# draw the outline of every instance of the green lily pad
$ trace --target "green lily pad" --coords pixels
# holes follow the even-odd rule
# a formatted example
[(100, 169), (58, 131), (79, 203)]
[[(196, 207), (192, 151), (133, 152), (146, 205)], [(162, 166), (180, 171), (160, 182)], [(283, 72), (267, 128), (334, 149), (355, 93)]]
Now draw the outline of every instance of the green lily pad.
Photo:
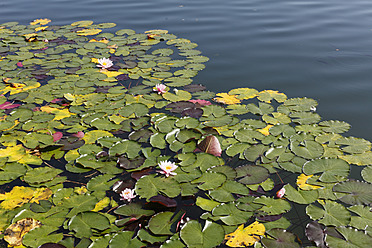
[(61, 233), (57, 233), (51, 234), (54, 232), (59, 229), (57, 228), (59, 227), (53, 227), (45, 225), (42, 226), (37, 228), (33, 229), (27, 233), (25, 235), (22, 240), (22, 243), (27, 246), (32, 247), (39, 247), (44, 244), (47, 243), (56, 243), (63, 239), (63, 234)]
[(276, 215), (281, 214), (287, 212), (291, 209), (291, 207), (290, 203), (282, 199), (276, 199), (264, 196), (260, 196), (262, 197), (257, 198), (252, 202), (254, 203), (261, 204), (263, 205), (261, 209), (259, 210), (261, 210), (269, 215)]
[(141, 145), (134, 141), (128, 140), (122, 140), (122, 141), (115, 143), (109, 150), (109, 154), (112, 156), (123, 154), (125, 154), (129, 157), (127, 158), (134, 158), (139, 155), (138, 154), (139, 150), (141, 149)]
[(140, 248), (146, 245), (144, 243), (140, 241), (136, 238), (132, 238), (134, 234), (134, 232), (132, 231), (122, 231), (124, 232), (119, 232), (113, 236), (109, 243), (109, 248)]
[(306, 211), (307, 215), (309, 215), (311, 219), (316, 220), (318, 220), (318, 222), (327, 226), (346, 226), (350, 221), (350, 216), (351, 218), (350, 212), (346, 210), (346, 208), (342, 205), (336, 202), (328, 200), (327, 200), (322, 203), (321, 204), (323, 208), (316, 207), (315, 205), (309, 205), (306, 207)]
[(336, 230), (342, 235), (343, 239), (328, 235), (325, 238), (326, 244), (330, 247), (353, 247), (357, 248), (358, 247), (369, 247), (372, 241), (372, 237), (366, 234), (365, 232), (350, 228), (344, 227), (336, 227)]
[(110, 223), (108, 219), (103, 215), (99, 213), (95, 212), (82, 212), (72, 217), (68, 224), (69, 229), (70, 231), (74, 231), (76, 236), (80, 238), (84, 237), (88, 238), (92, 236), (92, 229), (104, 230), (110, 226)]
[(345, 203), (352, 205), (359, 205), (363, 204), (367, 205), (371, 204), (372, 200), (372, 184), (364, 182), (354, 181), (348, 181), (344, 182), (341, 182), (337, 184), (333, 187), (333, 191), (336, 192), (346, 193), (346, 195), (344, 195), (340, 198), (338, 199)]
[(177, 196), (181, 191), (181, 189), (178, 183), (172, 178), (165, 178), (161, 176), (157, 176), (156, 174), (150, 174), (152, 175), (147, 175), (140, 178), (137, 182), (135, 188), (135, 192), (142, 198), (148, 199), (152, 197), (162, 193), (171, 198), (173, 198)]
[(290, 110), (293, 111), (312, 111), (318, 104), (314, 99), (308, 98), (304, 97), (306, 98), (291, 98), (286, 100), (283, 104), (285, 106)]
[(172, 212), (162, 212), (152, 216), (152, 217), (149, 222), (148, 226), (150, 231), (155, 234), (158, 235), (171, 235), (174, 233), (175, 229), (173, 226), (177, 219), (173, 219), (174, 213)]
[(216, 217), (220, 220), (227, 225), (236, 225), (244, 223), (248, 221), (249, 219), (253, 214), (253, 212), (249, 212), (243, 211), (239, 209), (235, 206), (235, 204), (230, 202), (225, 204), (224, 203), (217, 206), (212, 210), (212, 215)]
[(285, 195), (288, 200), (301, 204), (309, 204), (317, 200), (318, 198), (318, 191), (314, 190), (307, 190), (295, 189), (289, 184), (288, 184), (284, 187), (285, 189)]
[(322, 145), (314, 141), (308, 140), (306, 140), (302, 143), (295, 141), (291, 142), (290, 147), (291, 151), (298, 156), (302, 157), (306, 159), (314, 159), (318, 158), (322, 156), (324, 152), (324, 147), (323, 149)]
[(300, 248), (299, 244), (295, 242), (296, 237), (294, 234), (283, 229), (278, 228), (274, 228), (266, 232), (272, 238), (264, 237), (261, 241), (264, 246), (268, 248), (270, 247), (285, 248)]
[(269, 176), (269, 172), (265, 167), (253, 165), (246, 165), (235, 168), (237, 175), (236, 177), (240, 183), (247, 184), (257, 184), (262, 182), (266, 180)]
[(23, 179), (28, 183), (33, 183), (31, 184), (46, 182), (51, 180), (59, 174), (62, 173), (62, 170), (57, 169), (49, 167), (40, 167), (32, 170), (28, 170), (26, 174), (24, 175)]
[(361, 174), (363, 178), (366, 182), (372, 183), (372, 166), (368, 166), (366, 167), (362, 170)]
[(349, 164), (344, 161), (345, 160), (337, 159), (331, 159), (333, 158), (328, 159), (322, 158), (323, 159), (318, 159), (310, 161), (305, 163), (303, 167), (303, 172), (308, 175), (316, 174), (318, 173), (322, 173), (322, 174), (319, 179), (323, 182), (338, 182), (341, 176), (342, 177), (347, 177), (349, 173), (350, 168)]
[(203, 229), (200, 223), (194, 220), (190, 220), (182, 228), (180, 232), (180, 237), (188, 247), (203, 248), (212, 248), (217, 246), (223, 241), (224, 237), (224, 232), (223, 228), (219, 225), (215, 223), (207, 221)]
[(226, 176), (220, 173), (210, 172), (204, 172), (201, 177), (198, 178), (192, 181), (191, 182), (191, 183), (196, 184), (196, 183), (200, 185), (197, 186), (202, 190), (209, 190), (214, 189), (222, 185), (226, 180)]

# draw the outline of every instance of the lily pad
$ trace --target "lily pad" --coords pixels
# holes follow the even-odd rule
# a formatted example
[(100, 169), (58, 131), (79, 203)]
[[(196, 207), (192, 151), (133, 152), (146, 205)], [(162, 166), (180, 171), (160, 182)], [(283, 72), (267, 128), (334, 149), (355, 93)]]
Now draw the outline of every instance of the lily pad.
[(343, 202), (352, 205), (359, 205), (363, 204), (367, 205), (371, 204), (372, 200), (372, 184), (364, 182), (354, 181), (345, 181), (347, 182), (342, 182), (337, 184), (333, 187), (333, 191), (336, 192), (346, 193), (346, 195), (344, 195), (340, 198), (339, 199)]
[(265, 247), (270, 248), (268, 247), (287, 248), (299, 248), (300, 246), (299, 244), (295, 242), (296, 236), (292, 233), (285, 230), (283, 229), (275, 228), (266, 232), (267, 234), (273, 238), (273, 239), (266, 237), (262, 238), (261, 242)]
[(306, 162), (303, 166), (303, 170), (305, 174), (310, 175), (320, 173), (322, 173), (319, 179), (320, 180), (324, 182), (335, 182), (339, 181), (340, 177), (344, 177), (345, 178), (348, 176), (350, 168), (349, 164), (347, 163), (343, 160), (330, 158), (331, 159), (321, 158), (323, 159), (318, 159)]
[(269, 176), (269, 171), (265, 168), (261, 166), (251, 165), (245, 165), (236, 168), (237, 175), (236, 177), (240, 183), (247, 184), (257, 184), (262, 182), (266, 180)]
[(224, 238), (224, 232), (223, 228), (219, 225), (215, 223), (207, 221), (203, 229), (200, 223), (194, 220), (191, 220), (186, 223), (181, 230), (180, 235), (181, 238), (185, 243), (188, 247), (203, 248), (210, 248), (218, 246), (222, 242)]

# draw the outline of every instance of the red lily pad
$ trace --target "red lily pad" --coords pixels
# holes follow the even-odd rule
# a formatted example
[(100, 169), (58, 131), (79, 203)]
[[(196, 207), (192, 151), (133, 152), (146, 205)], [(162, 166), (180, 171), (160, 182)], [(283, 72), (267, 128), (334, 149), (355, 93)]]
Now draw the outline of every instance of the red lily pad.
[(13, 104), (9, 102), (4, 102), (6, 103), (0, 104), (0, 109), (12, 109), (20, 106), (22, 104)]
[(175, 200), (165, 196), (159, 195), (155, 196), (154, 196), (149, 199), (150, 202), (155, 202), (160, 204), (166, 207), (175, 207), (177, 206), (177, 202)]

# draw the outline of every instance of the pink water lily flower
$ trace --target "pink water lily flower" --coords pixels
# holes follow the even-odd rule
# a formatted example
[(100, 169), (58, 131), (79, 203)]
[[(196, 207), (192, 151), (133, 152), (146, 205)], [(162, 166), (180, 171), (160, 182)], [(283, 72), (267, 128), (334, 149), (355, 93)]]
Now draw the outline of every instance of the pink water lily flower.
[(106, 58), (100, 58), (102, 59), (98, 59), (98, 63), (100, 63), (96, 66), (99, 67), (101, 67), (103, 69), (107, 69), (111, 67), (112, 65), (113, 67), (113, 63), (110, 59)]
[(279, 198), (283, 198), (283, 197), (285, 193), (285, 188), (284, 187), (282, 188), (278, 191), (276, 193), (276, 197)]
[(169, 177), (171, 175), (177, 175), (177, 173), (173, 172), (175, 170), (179, 167), (177, 166), (176, 166), (174, 162), (166, 161), (162, 161), (158, 164), (162, 171), (158, 171), (162, 174), (165, 174), (166, 177)]
[(156, 85), (153, 89), (153, 91), (155, 91), (159, 94), (163, 94), (167, 92), (166, 87), (164, 84), (156, 84)]
[(132, 199), (136, 197), (136, 195), (134, 193), (134, 189), (131, 189), (127, 188), (123, 190), (120, 194), (121, 197), (120, 200), (126, 200), (130, 202), (131, 202)]

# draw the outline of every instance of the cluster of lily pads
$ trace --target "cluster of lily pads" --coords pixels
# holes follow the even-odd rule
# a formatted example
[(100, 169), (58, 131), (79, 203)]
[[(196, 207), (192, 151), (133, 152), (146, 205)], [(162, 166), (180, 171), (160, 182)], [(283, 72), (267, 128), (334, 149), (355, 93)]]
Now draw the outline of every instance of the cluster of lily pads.
[(50, 25), (49, 19), (38, 19), (27, 25), (11, 22), (0, 24), (0, 72), (2, 82), (0, 86), (0, 186), (0, 238), (11, 247), (40, 247), (119, 248), (128, 247), (250, 247), (369, 247), (371, 242), (372, 160), (371, 143), (365, 139), (343, 136), (351, 126), (343, 121), (322, 121), (316, 111), (317, 101), (307, 98), (289, 98), (279, 91), (247, 88), (233, 89), (227, 93), (214, 93), (192, 80), (209, 60), (196, 49), (197, 44), (169, 33), (165, 30), (151, 30), (141, 34), (127, 28), (105, 33), (102, 29), (115, 27), (114, 23), (95, 24), (91, 21), (81, 21), (63, 26)]

